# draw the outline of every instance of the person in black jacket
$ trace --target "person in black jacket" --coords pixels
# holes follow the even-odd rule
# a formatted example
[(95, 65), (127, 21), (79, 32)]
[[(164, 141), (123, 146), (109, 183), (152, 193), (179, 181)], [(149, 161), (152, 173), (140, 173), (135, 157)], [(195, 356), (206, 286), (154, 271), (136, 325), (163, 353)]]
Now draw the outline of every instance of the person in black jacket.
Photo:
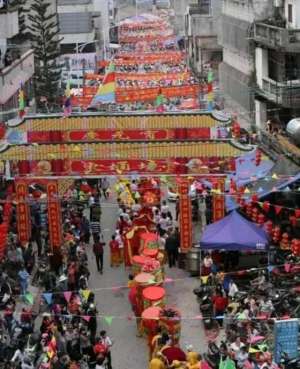
[(171, 268), (174, 266), (176, 266), (176, 263), (178, 259), (179, 248), (180, 246), (180, 241), (178, 232), (175, 230), (170, 234), (166, 240), (165, 249), (167, 253), (169, 266)]

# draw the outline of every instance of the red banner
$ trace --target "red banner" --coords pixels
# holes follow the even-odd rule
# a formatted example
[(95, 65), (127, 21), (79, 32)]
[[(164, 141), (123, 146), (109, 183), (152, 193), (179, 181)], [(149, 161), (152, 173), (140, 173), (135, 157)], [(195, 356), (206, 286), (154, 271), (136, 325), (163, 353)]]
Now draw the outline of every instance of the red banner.
[(48, 220), (49, 228), (50, 244), (53, 249), (61, 247), (62, 239), (61, 216), (61, 211), (59, 199), (58, 194), (58, 186), (56, 181), (50, 181), (47, 185), (48, 212)]
[(17, 225), (19, 241), (23, 245), (30, 240), (31, 230), (30, 211), (27, 203), (28, 199), (28, 185), (25, 181), (17, 180), (16, 183), (16, 191), (17, 213)]
[[(170, 174), (207, 173), (222, 174), (227, 167), (229, 171), (233, 168), (234, 158), (215, 158), (215, 161), (211, 161), (210, 158), (200, 157), (202, 158), (194, 158), (188, 162), (187, 158), (164, 159), (157, 159), (153, 160), (141, 159), (117, 160), (113, 159), (85, 160), (75, 159), (33, 160), (23, 160), (18, 162), (18, 170), (20, 176), (25, 176), (29, 174), (37, 176), (48, 176), (52, 175), (63, 176), (81, 175), (122, 174), (132, 174), (137, 173), (152, 174)], [(207, 167), (204, 172), (202, 167)], [(145, 150), (145, 156), (148, 154)]]
[(225, 182), (224, 178), (220, 178), (213, 183), (213, 201), (212, 205), (213, 209), (213, 220), (214, 222), (224, 218), (225, 214), (225, 198), (224, 194), (225, 190)]
[(180, 240), (180, 244), (181, 252), (186, 253), (192, 248), (192, 220), (191, 201), (189, 195), (189, 179), (182, 179), (178, 186), (179, 200), (179, 210)]
[(27, 133), (27, 137), (28, 143), (75, 142), (111, 141), (126, 141), (130, 140), (137, 141), (146, 141), (184, 139), (210, 139), (210, 127), (202, 127), (200, 128), (195, 128), (189, 129), (183, 128), (167, 129), (153, 129), (145, 130), (135, 129), (131, 130), (123, 129), (118, 130), (114, 129), (79, 130), (65, 131), (31, 131)]

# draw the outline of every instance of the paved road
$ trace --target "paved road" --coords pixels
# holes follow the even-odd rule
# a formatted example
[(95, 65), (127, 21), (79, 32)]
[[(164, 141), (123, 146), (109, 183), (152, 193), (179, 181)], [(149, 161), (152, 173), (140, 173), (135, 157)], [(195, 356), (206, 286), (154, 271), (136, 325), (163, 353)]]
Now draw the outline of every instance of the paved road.
[[(115, 318), (110, 327), (102, 319), (99, 323), (99, 328), (103, 328), (107, 330), (114, 342), (112, 353), (114, 369), (142, 369), (147, 368), (148, 363), (147, 358), (147, 348), (145, 339), (136, 337), (136, 327), (134, 321), (130, 321), (127, 317), (132, 315), (131, 309), (127, 297), (128, 289), (122, 289), (120, 290), (103, 290), (96, 292), (97, 306), (100, 314), (108, 316), (115, 316), (123, 318)], [(167, 269), (167, 276), (174, 279), (184, 279), (173, 283), (169, 283), (166, 288), (167, 292), (167, 300), (169, 304), (177, 306), (182, 312), (183, 316), (188, 317), (199, 315), (199, 310), (192, 292), (193, 288), (199, 284), (198, 279), (188, 278), (185, 272), (174, 267), (171, 271)], [(97, 271), (92, 251), (89, 249), (89, 261), (91, 274), (89, 287), (93, 290), (99, 288), (126, 285), (129, 272), (123, 266), (118, 268), (110, 268), (109, 263), (109, 253), (107, 248), (105, 255), (104, 270), (104, 274), (100, 275)], [(193, 344), (196, 349), (203, 353), (205, 340), (200, 320), (183, 320), (181, 345)], [(102, 228), (104, 231), (105, 240), (108, 241), (114, 230), (117, 214), (117, 208), (115, 204), (115, 200), (108, 200), (102, 202)]]

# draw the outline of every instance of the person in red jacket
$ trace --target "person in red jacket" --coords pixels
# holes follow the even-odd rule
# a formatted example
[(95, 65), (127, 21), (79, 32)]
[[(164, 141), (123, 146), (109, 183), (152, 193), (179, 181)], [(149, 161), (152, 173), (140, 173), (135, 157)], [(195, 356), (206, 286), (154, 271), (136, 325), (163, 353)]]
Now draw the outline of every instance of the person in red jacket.
[(224, 317), (223, 316), (228, 304), (228, 300), (226, 296), (225, 298), (222, 293), (218, 293), (212, 297), (213, 307), (214, 311), (214, 315), (215, 317), (219, 317), (218, 320), (219, 325), (222, 327), (223, 325), (223, 318), (219, 318), (222, 317)]

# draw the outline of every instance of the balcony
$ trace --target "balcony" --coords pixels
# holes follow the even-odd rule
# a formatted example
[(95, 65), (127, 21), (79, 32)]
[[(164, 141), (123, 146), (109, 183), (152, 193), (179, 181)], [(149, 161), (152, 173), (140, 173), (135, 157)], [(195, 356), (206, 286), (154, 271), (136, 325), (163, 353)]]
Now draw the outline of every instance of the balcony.
[(269, 100), (286, 108), (290, 108), (300, 104), (300, 80), (296, 80), (284, 82), (278, 82), (269, 78), (264, 77), (262, 83), (262, 88), (257, 91), (259, 94)]
[(255, 41), (272, 49), (281, 49), (282, 51), (295, 53), (300, 51), (300, 29), (289, 29), (275, 26), (264, 23), (254, 23), (254, 39)]
[(11, 38), (19, 33), (18, 12), (14, 7), (13, 9), (0, 12), (0, 39), (4, 39)]
[(20, 58), (16, 60), (9, 66), (1, 70), (0, 75), (0, 104), (4, 104), (17, 92), (21, 85), (23, 83), (27, 82), (33, 76), (34, 72), (34, 57), (33, 50), (28, 50), (22, 54)]

